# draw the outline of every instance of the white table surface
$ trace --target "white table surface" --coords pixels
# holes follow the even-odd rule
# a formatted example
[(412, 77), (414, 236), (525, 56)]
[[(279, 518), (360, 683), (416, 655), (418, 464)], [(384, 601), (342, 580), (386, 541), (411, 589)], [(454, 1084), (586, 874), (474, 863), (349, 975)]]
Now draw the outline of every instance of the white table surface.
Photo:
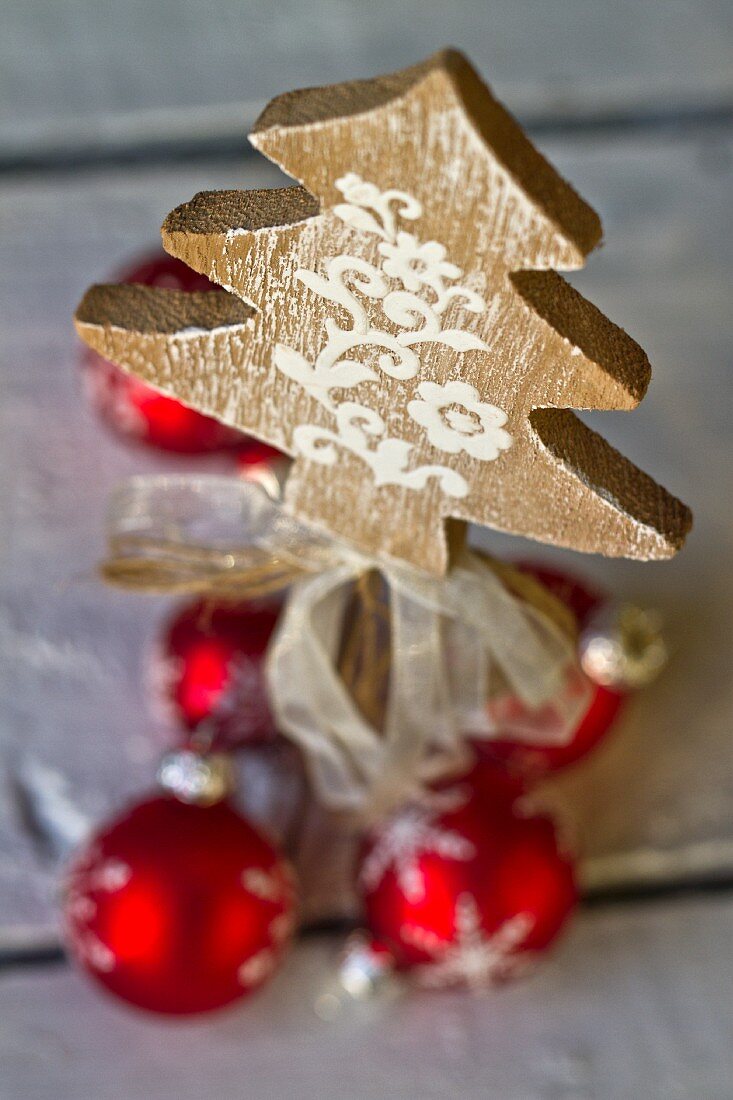
[(533, 976), (479, 998), (460, 992), (420, 993), (355, 1006), (328, 1024), (312, 1010), (338, 954), (334, 938), (317, 938), (301, 944), (268, 988), (248, 1004), (198, 1022), (172, 1022), (135, 1014), (103, 998), (64, 967), (8, 972), (0, 981), (0, 1100), (231, 1100), (284, 1100), (291, 1097), (324, 1100), (372, 1100), (388, 1096), (407, 1100), (675, 1100), (730, 1100), (733, 1075), (730, 1026), (732, 899), (715, 897), (587, 911), (578, 919), (557, 951)]
[[(730, 1051), (731, 910), (725, 884), (733, 881), (733, 757), (731, 435), (731, 35), (732, 5), (724, 0), (666, 0), (665, 4), (469, 0), (451, 8), (430, 0), (265, 5), (235, 0), (94, 3), (3, 0), (0, 11), (0, 302), (2, 573), (0, 577), (0, 955), (56, 943), (54, 896), (56, 868), (46, 829), (70, 836), (147, 787), (156, 756), (140, 675), (147, 648), (169, 604), (106, 591), (89, 578), (101, 552), (105, 502), (112, 487), (128, 474), (182, 467), (180, 462), (129, 449), (103, 432), (80, 399), (71, 312), (85, 286), (154, 243), (163, 214), (201, 188), (275, 185), (281, 177), (257, 158), (217, 157), (253, 119), (253, 103), (287, 87), (373, 73), (409, 63), (447, 42), (466, 47), (510, 106), (535, 124), (539, 145), (603, 216), (607, 244), (572, 281), (647, 349), (655, 372), (649, 394), (637, 412), (594, 417), (594, 426), (695, 509), (696, 525), (687, 548), (675, 562), (657, 566), (579, 558), (495, 536), (487, 543), (503, 554), (552, 560), (663, 610), (674, 656), (666, 674), (632, 703), (618, 729), (592, 759), (549, 784), (544, 792), (577, 838), (583, 881), (590, 891), (626, 893), (629, 901), (584, 911), (548, 966), (527, 982), (477, 1002), (457, 996), (415, 997), (327, 1028), (308, 1007), (335, 948), (333, 940), (307, 940), (282, 974), (250, 1007), (204, 1024), (171, 1028), (109, 1007), (67, 969), (44, 964), (0, 970), (0, 1098), (200, 1097), (333, 1097), (705, 1097), (733, 1097)], [(313, 807), (296, 830), (306, 795), (299, 777), (278, 754), (248, 762), (242, 792), (248, 811), (296, 840), (311, 918), (350, 911), (349, 848)], [(673, 889), (696, 883), (701, 896), (675, 901)]]

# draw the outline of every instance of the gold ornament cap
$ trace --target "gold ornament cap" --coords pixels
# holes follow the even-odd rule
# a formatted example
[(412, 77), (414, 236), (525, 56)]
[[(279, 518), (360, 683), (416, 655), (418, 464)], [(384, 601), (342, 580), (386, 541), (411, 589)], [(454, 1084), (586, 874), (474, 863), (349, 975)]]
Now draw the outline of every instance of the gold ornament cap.
[(608, 606), (592, 619), (581, 635), (579, 641), (579, 657), (582, 669), (591, 680), (602, 686), (624, 690), (643, 687), (656, 678), (668, 661), (668, 651), (663, 635), (660, 615), (655, 611), (628, 604)]

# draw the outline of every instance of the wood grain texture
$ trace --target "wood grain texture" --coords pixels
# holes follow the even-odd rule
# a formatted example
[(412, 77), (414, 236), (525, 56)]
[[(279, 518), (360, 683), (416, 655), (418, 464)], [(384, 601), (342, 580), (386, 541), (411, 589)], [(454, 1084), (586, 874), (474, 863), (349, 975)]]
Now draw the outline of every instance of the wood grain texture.
[(0, 975), (0, 1009), (4, 1023), (0, 1038), (3, 1100), (153, 1100), (198, 1100), (202, 1095), (253, 1100), (345, 1100), (371, 1100), (392, 1095), (409, 1100), (440, 1100), (457, 1095), (466, 1100), (630, 1100), (729, 1100), (732, 1069), (729, 1031), (733, 910), (729, 898), (583, 913), (536, 974), (482, 997), (432, 992), (358, 1006), (336, 1022), (324, 1023), (311, 1006), (328, 985), (339, 947), (329, 938), (299, 944), (271, 984), (252, 1001), (229, 1013), (199, 1021), (168, 1022), (134, 1013), (107, 1000), (66, 967)]
[[(445, 520), (469, 521), (577, 550), (643, 559), (668, 558), (678, 550), (692, 521), (688, 510), (579, 422), (567, 408), (628, 409), (639, 403), (649, 379), (649, 365), (641, 348), (547, 268), (577, 269), (601, 237), (599, 218), (534, 148), (461, 54), (445, 50), (414, 67), (385, 77), (285, 94), (267, 107), (250, 138), (254, 144), (306, 187), (245, 195), (208, 193), (177, 209), (163, 226), (164, 247), (256, 309), (249, 322), (222, 328), (219, 314), (200, 330), (172, 333), (164, 317), (156, 333), (148, 327), (161, 296), (112, 325), (107, 304), (115, 290), (91, 291), (77, 313), (77, 330), (90, 345), (157, 388), (275, 445), (296, 458), (285, 489), (285, 503), (296, 515), (371, 554), (386, 554), (439, 574), (448, 568)], [(475, 439), (492, 434), (491, 416), (502, 426), (498, 449), (480, 454)], [(340, 340), (318, 383), (307, 381)], [(386, 448), (405, 448), (401, 461), (386, 462)], [(283, 351), (299, 365), (300, 375), (282, 366)]]

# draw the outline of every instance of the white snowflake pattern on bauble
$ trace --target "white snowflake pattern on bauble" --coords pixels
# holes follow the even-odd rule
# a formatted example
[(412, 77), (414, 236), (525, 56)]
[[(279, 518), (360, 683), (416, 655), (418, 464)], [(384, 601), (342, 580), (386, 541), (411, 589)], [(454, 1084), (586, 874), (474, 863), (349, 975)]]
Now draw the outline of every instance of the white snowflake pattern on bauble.
[(424, 898), (424, 882), (419, 860), (424, 853), (431, 852), (444, 858), (467, 861), (476, 856), (475, 846), (467, 838), (435, 821), (442, 814), (463, 808), (469, 796), (461, 788), (433, 795), (429, 800), (408, 805), (384, 824), (361, 866), (360, 881), (362, 888), (370, 892), (377, 887), (388, 870), (393, 869), (400, 888), (409, 902), (414, 903)]
[(97, 864), (102, 854), (99, 845), (93, 845), (76, 865), (72, 867), (64, 885), (66, 896), (65, 913), (66, 933), (73, 942), (79, 956), (90, 968), (108, 974), (115, 966), (115, 956), (108, 946), (102, 942), (88, 924), (98, 912), (96, 902), (88, 895), (93, 892), (103, 892), (113, 893), (127, 885), (133, 875), (130, 866), (119, 859), (108, 858)]
[(509, 918), (489, 935), (483, 929), (479, 910), (475, 899), (470, 893), (463, 893), (456, 899), (454, 925), (456, 938), (449, 941), (443, 940), (432, 931), (413, 924), (402, 925), (401, 934), (403, 940), (429, 955), (432, 962), (415, 967), (414, 973), (417, 980), (425, 987), (438, 988), (464, 984), (476, 993), (529, 968), (530, 960), (529, 955), (519, 950), (534, 926), (534, 920), (529, 914), (521, 913)]

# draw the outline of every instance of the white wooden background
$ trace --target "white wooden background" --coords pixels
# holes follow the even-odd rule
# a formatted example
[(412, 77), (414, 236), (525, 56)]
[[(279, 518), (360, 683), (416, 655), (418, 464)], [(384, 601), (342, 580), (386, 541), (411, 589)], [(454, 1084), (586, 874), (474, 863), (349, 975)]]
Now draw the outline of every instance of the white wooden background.
[[(728, 887), (733, 880), (733, 696), (729, 622), (733, 612), (730, 418), (731, 278), (731, 3), (721, 0), (599, 3), (588, 0), (473, 0), (450, 6), (431, 0), (286, 3), (101, 0), (0, 0), (0, 358), (3, 380), (0, 493), (4, 521), (0, 589), (0, 916), (1, 1097), (117, 1098), (218, 1096), (421, 1097), (733, 1097), (729, 1050), (733, 933)], [(272, 988), (250, 1007), (217, 1021), (172, 1030), (107, 1007), (64, 967), (8, 965), (12, 958), (56, 943), (53, 897), (56, 846), (148, 784), (155, 755), (141, 684), (141, 663), (167, 604), (108, 592), (89, 579), (101, 549), (105, 499), (122, 476), (181, 465), (130, 450), (106, 436), (80, 401), (70, 314), (84, 287), (155, 241), (162, 214), (198, 189), (277, 184), (278, 173), (246, 152), (243, 134), (260, 101), (287, 87), (367, 75), (406, 64), (449, 42), (467, 49), (500, 95), (531, 125), (541, 147), (604, 217), (606, 245), (572, 281), (646, 348), (656, 372), (648, 397), (638, 412), (594, 418), (608, 438), (695, 508), (697, 524), (688, 548), (674, 563), (649, 567), (542, 552), (508, 539), (489, 540), (502, 553), (552, 558), (625, 594), (657, 604), (666, 616), (675, 658), (663, 679), (636, 700), (609, 745), (545, 791), (576, 832), (587, 889), (617, 897), (582, 913), (552, 963), (532, 981), (478, 1003), (452, 996), (415, 998), (328, 1029), (309, 1012), (334, 942), (306, 942)], [(249, 810), (287, 834), (303, 805), (303, 786), (281, 757), (249, 762), (243, 792)], [(324, 844), (325, 824), (310, 811), (299, 852), (313, 919), (333, 913), (334, 884), (343, 910), (345, 846)], [(672, 900), (674, 890), (695, 888), (695, 898)]]

